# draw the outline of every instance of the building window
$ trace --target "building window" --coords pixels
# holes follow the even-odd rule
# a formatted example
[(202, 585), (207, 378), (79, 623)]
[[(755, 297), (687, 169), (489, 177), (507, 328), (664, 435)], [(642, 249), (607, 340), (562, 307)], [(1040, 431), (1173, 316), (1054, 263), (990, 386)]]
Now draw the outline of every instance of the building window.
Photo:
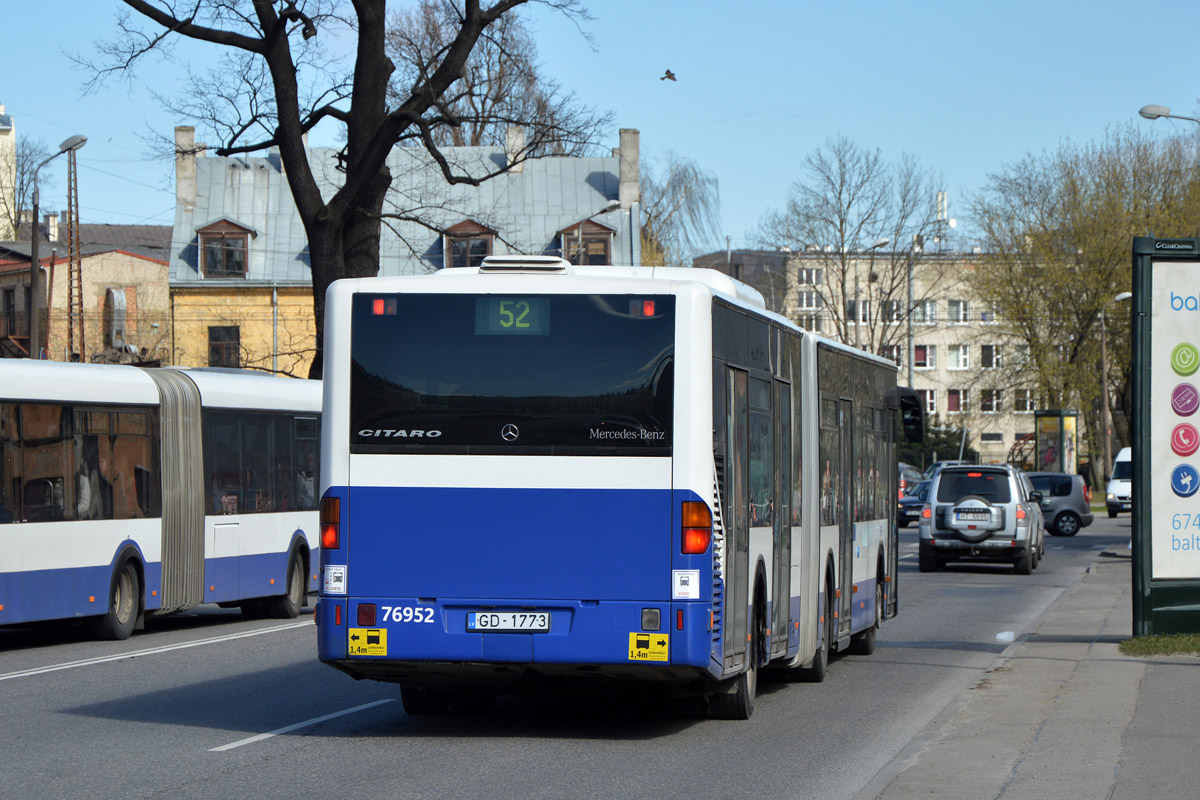
[(446, 236), (447, 258), (447, 267), (477, 267), (481, 265), (484, 258), (491, 254), (492, 244), (492, 235), (482, 235), (478, 236)]
[(240, 367), (240, 330), (238, 326), (209, 326), (208, 331), (208, 342), (209, 352), (208, 367), (229, 367), (236, 368)]
[(1012, 354), (1012, 367), (1017, 369), (1027, 367), (1030, 363), (1030, 346), (1027, 344), (1018, 344), (1013, 346)]
[(495, 231), (470, 219), (466, 219), (446, 229), (444, 241), (444, 266), (449, 268), (458, 267), (480, 267), (485, 256), (492, 255)]
[(612, 241), (615, 233), (613, 229), (589, 219), (558, 231), (561, 240), (563, 257), (570, 263), (576, 265), (612, 265)]
[(884, 314), (884, 321), (889, 322), (897, 322), (901, 320), (901, 312), (902, 308), (899, 300), (890, 300), (884, 302), (883, 310)]
[(1003, 443), (1004, 439), (1004, 434), (1001, 432), (984, 432), (979, 435), (982, 443)]
[(1035, 402), (1032, 389), (1014, 389), (1014, 412), (1019, 413), (1032, 413), (1035, 409)]
[(913, 355), (913, 366), (917, 369), (929, 369), (937, 366), (936, 359), (936, 345), (915, 345)]
[(819, 268), (800, 268), (797, 272), (798, 283), (816, 286), (820, 285), (823, 271)]
[(981, 368), (986, 369), (995, 369), (1002, 367), (1001, 358), (1001, 346), (984, 344), (981, 348)]
[(932, 389), (919, 389), (917, 392), (926, 413), (931, 415), (937, 413), (936, 400), (936, 390)]
[(968, 413), (968, 394), (969, 390), (963, 389), (950, 389), (947, 394), (948, 406), (948, 413)]
[(965, 324), (969, 322), (968, 300), (950, 300), (948, 304), (949, 318), (950, 323)]
[(998, 389), (983, 389), (981, 392), (981, 411), (989, 413), (996, 413), (1001, 411), (1002, 392)]
[(820, 315), (814, 314), (800, 314), (796, 320), (798, 326), (807, 330), (820, 333), (822, 324)]
[[(869, 301), (864, 301), (860, 302), (852, 299), (846, 302), (846, 319), (848, 323), (852, 322), (856, 323), (867, 323), (869, 320)], [(856, 315), (856, 309), (860, 310)]]
[(969, 350), (969, 346), (965, 344), (949, 345), (948, 369), (955, 370), (963, 370), (970, 368)]
[(936, 306), (936, 301), (930, 300), (916, 302), (913, 307), (912, 318), (914, 324), (918, 324), (931, 325), (936, 324), (937, 319)]
[(996, 324), (998, 319), (998, 315), (994, 307), (989, 306), (989, 307), (982, 311), (980, 315), (981, 322), (984, 324)]
[(901, 345), (890, 345), (882, 348), (881, 353), (882, 356), (891, 360), (898, 366), (903, 366), (902, 355), (903, 349)]
[(805, 291), (799, 291), (797, 294), (797, 308), (804, 310), (819, 310), (822, 306), (822, 299), (820, 293), (816, 291), (809, 290)]
[(249, 235), (244, 233), (225, 231), (225, 232), (200, 233), (200, 242), (202, 253), (202, 269), (206, 278), (244, 278), (246, 274), (246, 259)]

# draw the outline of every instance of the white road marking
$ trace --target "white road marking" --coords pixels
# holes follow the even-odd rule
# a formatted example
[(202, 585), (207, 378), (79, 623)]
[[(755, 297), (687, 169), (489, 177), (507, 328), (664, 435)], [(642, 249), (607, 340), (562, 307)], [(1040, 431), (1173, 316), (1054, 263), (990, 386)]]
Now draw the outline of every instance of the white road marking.
[(1015, 632), (1011, 631), (1005, 631), (996, 635), (996, 640), (1000, 642), (1013, 642), (1015, 639)]
[(325, 715), (254, 736), (228, 744), (212, 748), (208, 752), (223, 752), (267, 739), (302, 728), (318, 724), (336, 718), (385, 704), (394, 702), (394, 698), (389, 698), (362, 705)]
[(148, 649), (77, 661), (3, 674), (0, 674), (0, 682), (8, 680), (121, 660), (134, 658), (240, 639), (313, 625), (313, 620), (282, 625), (247, 632)]

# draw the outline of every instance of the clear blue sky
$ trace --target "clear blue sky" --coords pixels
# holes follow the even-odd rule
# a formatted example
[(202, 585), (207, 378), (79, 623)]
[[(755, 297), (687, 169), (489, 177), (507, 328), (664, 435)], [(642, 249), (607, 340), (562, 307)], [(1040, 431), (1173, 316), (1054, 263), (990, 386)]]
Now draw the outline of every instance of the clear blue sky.
[[(539, 8), (530, 13), (545, 72), (589, 104), (613, 112), (618, 126), (640, 129), (643, 160), (671, 151), (692, 159), (719, 179), (724, 231), (735, 247), (744, 246), (764, 210), (781, 207), (808, 154), (836, 133), (895, 158), (907, 151), (944, 175), (953, 215), (966, 220), (967, 198), (986, 184), (988, 175), (1034, 151), (1052, 150), (1064, 141), (1093, 142), (1111, 125), (1134, 121), (1164, 135), (1200, 129), (1189, 121), (1142, 121), (1135, 112), (1152, 102), (1195, 117), (1200, 90), (1200, 49), (1191, 41), (1200, 25), (1200, 5), (1193, 0), (1003, 2), (999, 3), (781, 0), (774, 2), (717, 2), (713, 0), (585, 0), (595, 19), (584, 24), (597, 43), (591, 50), (572, 22)], [(72, 0), (56, 5), (0, 0), (6, 37), (0, 101), (16, 119), (18, 134), (56, 144), (73, 133), (85, 133), (90, 143), (79, 152), (81, 217), (88, 222), (171, 224), (174, 205), (172, 164), (148, 159), (143, 139), (150, 128), (168, 135), (181, 121), (161, 111), (148, 90), (170, 93), (178, 87), (171, 68), (145, 65), (132, 86), (116, 80), (94, 95), (79, 97), (83, 78), (63, 53), (89, 52), (95, 39), (113, 30), (121, 2)], [(43, 209), (65, 206), (65, 156), (43, 171)], [(675, 82), (658, 80), (667, 67), (679, 77)]]

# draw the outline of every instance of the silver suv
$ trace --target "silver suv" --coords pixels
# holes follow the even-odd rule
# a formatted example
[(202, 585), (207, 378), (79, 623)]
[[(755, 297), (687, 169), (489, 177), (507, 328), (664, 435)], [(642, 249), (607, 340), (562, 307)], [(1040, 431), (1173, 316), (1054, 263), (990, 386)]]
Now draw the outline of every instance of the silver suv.
[(919, 525), (919, 568), (921, 572), (933, 571), (951, 560), (968, 559), (985, 559), (1011, 562), (1018, 574), (1026, 575), (1036, 568), (1045, 551), (1041, 505), (1042, 493), (1034, 489), (1024, 471), (1008, 465), (955, 466), (944, 467), (932, 479), (928, 501), (922, 510)]

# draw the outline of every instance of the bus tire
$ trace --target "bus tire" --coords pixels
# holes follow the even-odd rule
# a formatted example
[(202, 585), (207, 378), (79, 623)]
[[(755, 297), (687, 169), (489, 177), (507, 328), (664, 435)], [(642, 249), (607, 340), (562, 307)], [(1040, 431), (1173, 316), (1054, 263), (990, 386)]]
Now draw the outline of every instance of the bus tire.
[(286, 592), (282, 595), (268, 598), (263, 602), (268, 615), (273, 618), (288, 619), (297, 617), (305, 599), (305, 586), (303, 560), (299, 552), (293, 550), (289, 557), (286, 584)]
[(141, 582), (134, 559), (130, 557), (123, 557), (118, 563), (111, 580), (108, 596), (108, 609), (106, 613), (91, 620), (91, 633), (94, 638), (108, 640), (125, 640), (130, 636), (138, 619), (141, 602)]
[(753, 715), (760, 667), (762, 666), (762, 655), (760, 651), (765, 647), (765, 604), (760, 598), (761, 584), (757, 584), (756, 588), (750, 639), (747, 650), (747, 668), (733, 680), (728, 690), (714, 694), (709, 699), (708, 710), (713, 719), (747, 720)]
[(446, 693), (433, 691), (422, 687), (402, 685), (400, 691), (402, 704), (406, 713), (410, 716), (443, 715), (449, 710), (450, 698)]
[[(850, 654), (867, 656), (873, 653), (876, 645), (877, 631), (883, 617), (883, 601), (882, 582), (877, 577), (874, 602), (875, 612), (875, 619), (871, 626), (852, 637), (848, 650)], [(878, 575), (882, 577), (882, 569)]]

